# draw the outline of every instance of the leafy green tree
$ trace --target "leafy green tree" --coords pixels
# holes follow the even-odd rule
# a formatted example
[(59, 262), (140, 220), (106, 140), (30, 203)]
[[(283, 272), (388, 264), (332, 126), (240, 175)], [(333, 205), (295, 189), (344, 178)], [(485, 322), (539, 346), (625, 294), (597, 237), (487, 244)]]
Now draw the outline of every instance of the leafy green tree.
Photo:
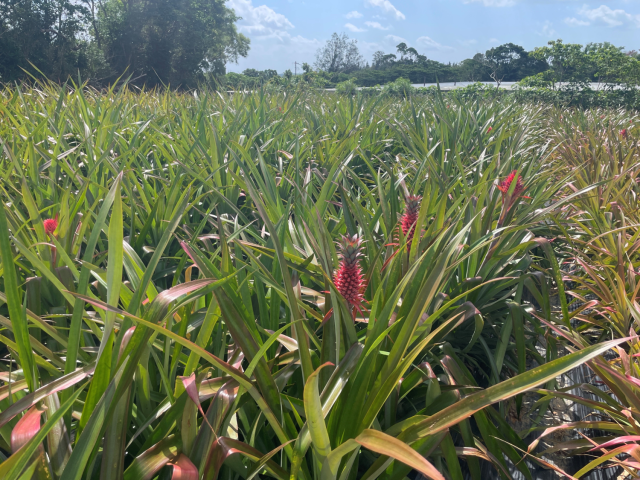
[(406, 54), (407, 56), (408, 47), (406, 43), (402, 42), (396, 46), (397, 51), (400, 55), (400, 61), (404, 61), (404, 58)]
[(584, 51), (581, 44), (565, 44), (561, 39), (554, 41), (549, 41), (547, 46), (536, 48), (531, 54), (536, 60), (543, 61), (550, 67), (545, 73), (545, 78), (551, 82), (554, 87), (556, 83), (585, 81), (585, 68), (587, 64)]
[(307, 63), (306, 62), (302, 64), (303, 74), (303, 80), (307, 82), (311, 82), (315, 76), (311, 66)]
[(527, 76), (534, 74), (546, 68), (546, 64), (532, 57), (523, 47), (511, 43), (507, 43), (491, 49), (486, 52), (485, 56), (485, 60), (492, 69), (493, 75), (506, 81), (515, 81)]
[(382, 51), (376, 51), (373, 56), (372, 64), (372, 68), (379, 69), (387, 68), (392, 65), (396, 62), (397, 58), (395, 54), (386, 54)]
[(477, 53), (473, 58), (463, 60), (459, 66), (459, 80), (475, 82), (482, 81), (489, 78), (489, 71), (484, 60), (485, 56), (481, 53)]
[(241, 74), (249, 77), (253, 77), (257, 78), (260, 77), (260, 73), (258, 70), (252, 68), (246, 69)]
[(332, 73), (339, 72), (350, 73), (361, 69), (364, 65), (364, 60), (358, 49), (357, 40), (350, 40), (348, 36), (344, 33), (340, 35), (335, 32), (324, 46), (317, 51), (315, 65), (317, 69)]
[(235, 24), (237, 18), (233, 10), (226, 7), (225, 0), (0, 0), (0, 81), (12, 81), (25, 77), (24, 70), (33, 72), (37, 70), (52, 80), (64, 81), (70, 76), (88, 78), (97, 84), (111, 82), (126, 72), (132, 76), (134, 83), (150, 85), (165, 84), (190, 86), (203, 78), (205, 73), (224, 74), (226, 63), (237, 61), (238, 57), (248, 55), (249, 40), (237, 32)]
[(413, 62), (417, 61), (419, 54), (415, 48), (411, 47), (410, 46), (407, 50), (407, 54), (409, 58), (409, 60)]
[(536, 49), (531, 55), (538, 60), (546, 62), (550, 68), (546, 71), (522, 80), (522, 85), (533, 87), (547, 85), (554, 87), (560, 82), (567, 82), (585, 85), (590, 82), (597, 82), (609, 89), (621, 84), (636, 85), (640, 84), (640, 61), (633, 56), (623, 52), (623, 48), (615, 46), (608, 42), (600, 43), (591, 43), (583, 46), (576, 44), (564, 44), (561, 40), (549, 42), (548, 46)]
[(82, 4), (69, 0), (0, 0), (0, 82), (14, 81), (24, 76), (24, 70), (37, 73), (35, 69), (53, 80), (66, 80), (69, 75), (77, 75), (78, 70), (83, 70), (86, 65), (86, 43), (79, 39), (89, 12)]
[(637, 72), (639, 63), (637, 59), (625, 54), (622, 47), (616, 47), (608, 42), (603, 43), (591, 43), (585, 46), (584, 51), (588, 65), (590, 77), (599, 82), (608, 85), (613, 85), (623, 83), (637, 84), (638, 75)]
[(190, 86), (195, 83), (206, 72), (223, 75), (226, 63), (237, 61), (238, 57), (247, 55), (250, 41), (237, 31), (235, 24), (238, 18), (232, 10), (226, 7), (224, 0), (129, 0), (125, 2), (118, 0), (108, 0), (98, 11), (96, 41), (100, 41), (114, 78), (126, 71), (139, 83), (150, 85), (165, 84)]

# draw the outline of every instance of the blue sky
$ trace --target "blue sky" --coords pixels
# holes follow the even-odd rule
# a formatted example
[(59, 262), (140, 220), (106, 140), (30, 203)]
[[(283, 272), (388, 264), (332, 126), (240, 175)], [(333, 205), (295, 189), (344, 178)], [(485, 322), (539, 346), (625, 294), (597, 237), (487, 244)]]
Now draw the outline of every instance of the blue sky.
[(228, 0), (227, 5), (232, 8), (243, 18), (238, 24), (239, 30), (251, 39), (251, 50), (248, 57), (227, 66), (229, 71), (240, 72), (246, 68), (286, 70), (294, 68), (293, 61), (314, 63), (316, 50), (335, 32), (344, 32), (358, 41), (361, 52), (368, 62), (376, 50), (395, 53), (395, 45), (403, 41), (431, 59), (447, 62), (457, 62), (502, 43), (513, 42), (529, 50), (545, 44), (548, 40), (561, 38), (566, 42), (583, 43), (608, 41), (619, 46), (640, 50), (640, 0), (591, 1), (587, 0)]

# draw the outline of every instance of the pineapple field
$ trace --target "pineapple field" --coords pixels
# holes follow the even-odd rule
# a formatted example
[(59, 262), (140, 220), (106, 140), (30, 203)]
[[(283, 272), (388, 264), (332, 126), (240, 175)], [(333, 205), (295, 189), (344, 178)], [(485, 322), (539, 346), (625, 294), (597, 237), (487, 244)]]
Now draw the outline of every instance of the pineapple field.
[[(637, 478), (640, 471), (640, 229), (640, 117), (632, 110), (572, 109), (513, 101), (509, 96), (476, 100), (451, 94), (350, 96), (311, 91), (241, 93), (145, 91), (120, 87), (102, 91), (43, 83), (0, 89), (0, 479), (134, 480), (275, 478), (279, 480), (534, 479), (542, 469), (556, 478)], [(557, 402), (574, 402), (590, 412), (574, 422), (553, 414)], [(569, 385), (562, 378), (579, 367), (588, 370), (589, 383)], [(570, 470), (557, 461), (557, 453), (581, 460)]]

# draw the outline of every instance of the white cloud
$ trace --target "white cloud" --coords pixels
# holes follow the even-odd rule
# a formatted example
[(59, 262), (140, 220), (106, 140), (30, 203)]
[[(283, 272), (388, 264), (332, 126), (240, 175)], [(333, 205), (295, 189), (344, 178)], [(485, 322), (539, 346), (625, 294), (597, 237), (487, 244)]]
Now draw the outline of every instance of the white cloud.
[(293, 61), (313, 63), (316, 51), (325, 43), (315, 39), (309, 39), (299, 35), (292, 35), (289, 31), (295, 28), (292, 22), (285, 16), (264, 5), (255, 6), (252, 0), (228, 0), (228, 6), (234, 9), (237, 15), (243, 18), (238, 23), (238, 30), (247, 35), (251, 38), (251, 47), (247, 58), (240, 58), (237, 64), (228, 64), (228, 71), (241, 72), (246, 68), (267, 69), (276, 69), (281, 72), (287, 69), (294, 69)]
[(406, 39), (402, 37), (390, 34), (390, 35), (385, 36), (385, 39), (386, 43), (390, 43), (394, 45), (394, 46), (401, 43), (407, 43)]
[(343, 26), (352, 32), (364, 32), (367, 30), (358, 27), (350, 23), (348, 23)]
[(366, 21), (365, 24), (368, 27), (380, 30), (388, 30), (391, 28), (389, 27), (385, 27), (378, 22), (368, 21)]
[(606, 5), (602, 5), (597, 8), (591, 9), (585, 4), (577, 13), (584, 19), (580, 25), (584, 25), (590, 23), (595, 25), (599, 25), (611, 27), (635, 27), (640, 28), (640, 14), (631, 14), (621, 9), (612, 9)]
[(344, 16), (348, 19), (354, 19), (363, 17), (363, 14), (357, 11), (353, 11), (348, 13)]
[(478, 41), (474, 39), (469, 39), (471, 40), (467, 40), (459, 41), (460, 44), (464, 46), (470, 46), (475, 45), (479, 42)]
[(288, 30), (293, 29), (294, 25), (283, 15), (276, 12), (265, 5), (253, 6), (252, 0), (229, 0), (229, 6), (235, 10), (236, 14), (243, 18), (238, 23), (238, 27), (239, 31), (252, 35), (261, 36), (281, 36)]
[(585, 26), (589, 26), (590, 22), (578, 19), (574, 17), (570, 17), (572, 18), (565, 18), (564, 23), (570, 26), (574, 27)]
[(499, 44), (499, 40), (496, 38), (491, 38), (490, 40), (489, 38), (489, 43), (492, 44)]
[(427, 36), (422, 36), (417, 39), (418, 46), (419, 45), (427, 50), (438, 51), (449, 51), (454, 49), (452, 47), (443, 45), (437, 42), (431, 38)]
[(555, 30), (552, 28), (552, 24), (551, 22), (547, 20), (544, 24), (542, 29), (538, 32), (535, 32), (539, 35), (544, 37), (551, 38), (555, 36), (556, 34)]
[(370, 6), (377, 7), (383, 10), (384, 12), (392, 14), (398, 20), (405, 20), (406, 16), (401, 12), (388, 0), (365, 0), (365, 5)]
[(482, 3), (486, 7), (508, 7), (516, 5), (516, 0), (464, 0), (464, 3)]

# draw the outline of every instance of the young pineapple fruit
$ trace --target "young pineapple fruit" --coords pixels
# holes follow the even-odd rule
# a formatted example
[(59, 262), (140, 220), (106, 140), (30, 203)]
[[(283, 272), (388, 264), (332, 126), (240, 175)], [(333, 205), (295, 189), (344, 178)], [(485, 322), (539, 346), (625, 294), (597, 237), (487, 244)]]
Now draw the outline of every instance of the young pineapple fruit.
[(406, 198), (405, 207), (405, 211), (401, 219), (401, 229), (408, 245), (410, 245), (414, 236), (415, 228), (421, 205), (422, 197), (417, 195), (411, 195)]
[(334, 283), (337, 289), (351, 306), (358, 307), (363, 301), (363, 295), (365, 287), (364, 277), (360, 265), (360, 258), (363, 256), (362, 251), (362, 246), (363, 240), (357, 234), (352, 237), (348, 236), (342, 236), (341, 242), (338, 242), (340, 262), (339, 266), (334, 275)]

